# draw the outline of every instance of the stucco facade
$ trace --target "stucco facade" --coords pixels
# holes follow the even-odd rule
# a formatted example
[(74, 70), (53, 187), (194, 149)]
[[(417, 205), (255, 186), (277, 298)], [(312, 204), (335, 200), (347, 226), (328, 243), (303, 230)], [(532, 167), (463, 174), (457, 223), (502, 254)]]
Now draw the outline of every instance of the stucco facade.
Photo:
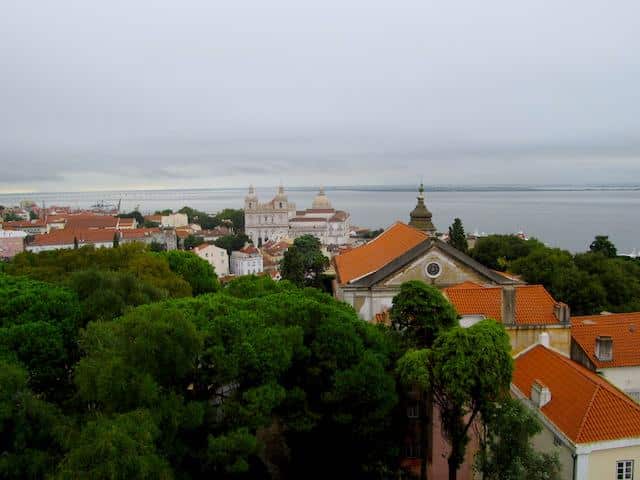
[(193, 252), (201, 258), (205, 260), (212, 265), (215, 271), (218, 276), (225, 276), (229, 274), (229, 257), (226, 250), (217, 246), (208, 244), (203, 244), (194, 248)]

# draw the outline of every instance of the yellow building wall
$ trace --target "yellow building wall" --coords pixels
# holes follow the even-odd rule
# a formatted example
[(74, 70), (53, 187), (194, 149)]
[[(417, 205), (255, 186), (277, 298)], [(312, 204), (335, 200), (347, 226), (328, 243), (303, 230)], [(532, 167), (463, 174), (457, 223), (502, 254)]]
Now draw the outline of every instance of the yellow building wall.
[(589, 456), (588, 479), (584, 480), (591, 480), (616, 479), (616, 462), (620, 460), (634, 460), (634, 478), (638, 478), (640, 474), (640, 446), (635, 446), (592, 452)]
[(550, 346), (568, 356), (570, 356), (571, 337), (571, 333), (569, 325), (565, 327), (557, 327), (553, 328), (533, 326), (511, 327), (507, 327), (507, 332), (510, 338), (510, 342), (512, 347), (512, 355), (516, 355), (523, 350), (532, 345), (537, 344), (541, 333), (545, 332), (549, 334)]
[(573, 480), (573, 453), (571, 449), (564, 444), (556, 445), (554, 441), (555, 434), (545, 426), (543, 426), (541, 432), (532, 438), (532, 446), (537, 452), (553, 454), (557, 454), (559, 459), (561, 468), (560, 475), (561, 480)]

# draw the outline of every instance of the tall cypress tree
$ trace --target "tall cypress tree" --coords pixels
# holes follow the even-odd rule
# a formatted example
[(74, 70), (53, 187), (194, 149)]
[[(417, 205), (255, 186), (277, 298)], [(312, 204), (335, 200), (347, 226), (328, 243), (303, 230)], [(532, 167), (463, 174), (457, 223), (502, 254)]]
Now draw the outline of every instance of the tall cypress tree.
[(455, 218), (453, 224), (449, 228), (449, 244), (462, 252), (467, 253), (468, 251), (468, 245), (465, 232), (461, 221), (459, 218)]

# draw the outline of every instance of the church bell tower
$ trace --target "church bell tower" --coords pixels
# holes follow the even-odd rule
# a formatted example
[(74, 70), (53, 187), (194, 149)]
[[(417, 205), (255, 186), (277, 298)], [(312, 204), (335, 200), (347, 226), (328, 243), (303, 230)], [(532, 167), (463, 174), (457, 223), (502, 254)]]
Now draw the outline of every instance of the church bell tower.
[(427, 208), (424, 202), (424, 188), (422, 182), (419, 188), (419, 192), (417, 198), (417, 205), (411, 212), (409, 225), (428, 234), (430, 236), (435, 235), (436, 229), (432, 222), (432, 213)]

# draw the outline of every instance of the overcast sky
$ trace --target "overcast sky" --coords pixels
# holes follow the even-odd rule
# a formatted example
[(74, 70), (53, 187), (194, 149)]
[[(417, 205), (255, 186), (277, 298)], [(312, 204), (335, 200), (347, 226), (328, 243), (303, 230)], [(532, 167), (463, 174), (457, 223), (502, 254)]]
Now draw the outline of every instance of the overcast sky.
[(109, 189), (113, 188), (210, 187), (287, 184), (292, 185), (411, 184), (421, 175), (427, 184), (568, 183), (611, 183), (640, 181), (640, 3), (636, 0), (403, 1), (349, 0), (230, 1), (94, 0), (2, 0), (0, 10), (0, 192)]

